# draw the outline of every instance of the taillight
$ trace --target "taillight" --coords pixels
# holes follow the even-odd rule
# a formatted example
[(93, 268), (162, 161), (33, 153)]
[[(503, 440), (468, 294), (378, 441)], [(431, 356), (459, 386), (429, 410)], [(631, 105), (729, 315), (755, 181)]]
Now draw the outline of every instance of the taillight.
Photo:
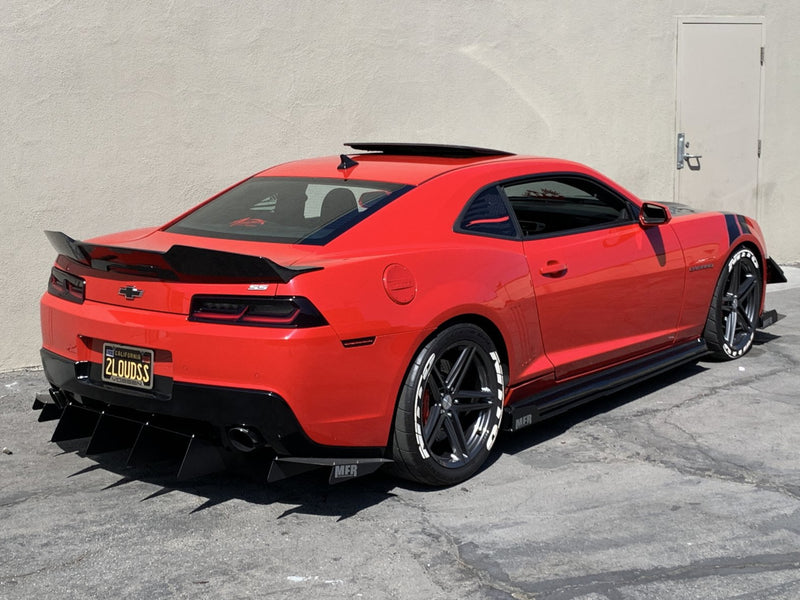
[(76, 303), (83, 303), (85, 299), (85, 280), (79, 277), (70, 274), (53, 266), (48, 284), (48, 292), (57, 297)]
[(255, 326), (287, 328), (300, 328), (320, 326), (328, 323), (308, 299), (301, 297), (273, 297), (267, 298), (242, 296), (238, 297), (228, 296), (209, 296), (199, 295), (192, 298), (189, 320), (201, 322)]

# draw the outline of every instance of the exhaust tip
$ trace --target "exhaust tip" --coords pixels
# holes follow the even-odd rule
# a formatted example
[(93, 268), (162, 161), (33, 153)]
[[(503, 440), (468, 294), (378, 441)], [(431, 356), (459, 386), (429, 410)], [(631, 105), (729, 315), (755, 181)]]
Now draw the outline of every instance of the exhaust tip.
[(266, 444), (263, 439), (256, 429), (245, 426), (237, 426), (228, 429), (228, 438), (232, 446), (237, 450), (243, 452), (250, 452)]

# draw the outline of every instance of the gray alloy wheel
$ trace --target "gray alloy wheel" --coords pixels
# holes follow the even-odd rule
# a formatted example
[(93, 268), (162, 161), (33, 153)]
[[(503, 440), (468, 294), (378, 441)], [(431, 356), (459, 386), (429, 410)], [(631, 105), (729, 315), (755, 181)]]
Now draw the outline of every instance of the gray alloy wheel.
[(505, 379), (500, 357), (492, 341), (486, 333), (474, 324), (461, 323), (441, 331), (418, 352), (408, 372), (398, 401), (393, 440), (394, 472), (400, 476), (431, 485), (454, 485), (472, 476), (484, 463), (497, 437), (503, 410)]
[(740, 246), (735, 250), (726, 263), (716, 286), (703, 336), (716, 358), (727, 360), (736, 359), (748, 352), (752, 345), (758, 325), (759, 314), (762, 299), (763, 275), (757, 255), (748, 247)]

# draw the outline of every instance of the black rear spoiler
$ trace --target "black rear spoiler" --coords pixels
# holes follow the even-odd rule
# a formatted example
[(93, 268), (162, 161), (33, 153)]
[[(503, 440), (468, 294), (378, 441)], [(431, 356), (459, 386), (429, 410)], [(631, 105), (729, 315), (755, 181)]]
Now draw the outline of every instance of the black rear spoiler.
[(165, 252), (93, 244), (75, 240), (61, 232), (45, 231), (45, 235), (59, 254), (97, 270), (176, 281), (206, 283), (233, 283), (237, 282), (286, 283), (299, 274), (322, 269), (322, 267), (284, 267), (266, 258), (189, 246), (175, 245)]

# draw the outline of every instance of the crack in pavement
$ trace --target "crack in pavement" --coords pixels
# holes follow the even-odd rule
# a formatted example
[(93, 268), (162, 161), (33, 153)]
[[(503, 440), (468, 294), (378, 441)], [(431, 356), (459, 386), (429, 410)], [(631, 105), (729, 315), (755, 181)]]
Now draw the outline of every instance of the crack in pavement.
[[(442, 553), (455, 559), (446, 563), (460, 573), (460, 578), (487, 591), (491, 589), (515, 600), (566, 600), (598, 593), (609, 600), (624, 600), (623, 589), (658, 583), (683, 582), (712, 577), (722, 577), (755, 575), (766, 572), (797, 571), (800, 567), (800, 552), (790, 552), (779, 554), (761, 554), (743, 557), (717, 557), (688, 564), (646, 569), (626, 569), (539, 581), (520, 581), (511, 575), (475, 542), (459, 542), (456, 536), (445, 529), (432, 523), (423, 507), (407, 499), (402, 499), (403, 504), (419, 512), (424, 535), (438, 542)], [(776, 590), (794, 590), (798, 585), (797, 577), (770, 588)], [(741, 595), (741, 600), (764, 597), (762, 588), (759, 593)], [(431, 574), (435, 576), (439, 568), (434, 568)]]
[(800, 485), (776, 481), (764, 473), (756, 471), (729, 458), (721, 456), (699, 441), (696, 436), (679, 425), (665, 419), (661, 424), (671, 427), (685, 437), (683, 441), (669, 436), (655, 428), (652, 422), (641, 422), (637, 425), (646, 429), (646, 446), (629, 440), (630, 445), (636, 446), (640, 450), (617, 448), (606, 440), (618, 441), (624, 432), (616, 429), (607, 423), (601, 424), (612, 431), (616, 431), (617, 436), (602, 436), (589, 431), (583, 431), (576, 434), (584, 439), (594, 448), (608, 455), (601, 461), (608, 463), (614, 461), (641, 462), (673, 470), (682, 475), (755, 486), (760, 489), (776, 492), (795, 500), (800, 500)]
[(538, 600), (566, 600), (593, 593), (601, 594), (611, 598), (620, 598), (620, 588), (633, 587), (655, 583), (672, 582), (681, 582), (713, 577), (752, 575), (766, 572), (783, 571), (795, 571), (800, 568), (800, 551), (781, 554), (764, 554), (745, 557), (717, 557), (688, 564), (669, 567), (657, 567), (649, 569), (635, 569), (612, 571), (565, 578), (533, 582), (525, 586), (528, 592), (534, 594)]
[(676, 423), (664, 421), (682, 433), (691, 440), (694, 450), (707, 459), (707, 466), (694, 466), (690, 464), (681, 465), (677, 463), (664, 463), (665, 466), (670, 466), (683, 474), (697, 475), (703, 477), (754, 485), (759, 488), (777, 492), (786, 495), (795, 500), (800, 500), (800, 486), (794, 486), (776, 482), (762, 474), (729, 458), (724, 458), (714, 454), (712, 449), (701, 443), (695, 435)]
[[(398, 500), (407, 507), (417, 511), (420, 516), (421, 533), (427, 537), (438, 542), (445, 541), (444, 546), (440, 545), (440, 553), (453, 558), (446, 563), (457, 572), (462, 580), (480, 588), (487, 588), (505, 595), (512, 600), (535, 600), (535, 596), (513, 583), (508, 575), (497, 562), (487, 558), (478, 552), (479, 546), (472, 542), (462, 543), (446, 529), (433, 523), (424, 507), (409, 499), (398, 496)], [(439, 567), (427, 570), (434, 579), (438, 579)], [(434, 546), (429, 546), (427, 551), (433, 554)], [(444, 591), (451, 591), (442, 587), (441, 582), (435, 582)], [(458, 594), (463, 598), (473, 594)]]
[(94, 552), (87, 551), (74, 559), (54, 564), (55, 565), (48, 565), (32, 571), (18, 574), (14, 574), (6, 576), (0, 576), (0, 585), (13, 584), (17, 583), (18, 580), (33, 576), (48, 571), (53, 571), (61, 568), (74, 566), (82, 562), (85, 558), (94, 553)]
[[(779, 594), (790, 592), (796, 592), (800, 590), (800, 579), (795, 579), (790, 581), (760, 589), (760, 590), (748, 592), (730, 597), (726, 600), (759, 600), (765, 598), (775, 598)], [(791, 596), (796, 597), (796, 593)]]
[[(732, 390), (751, 389), (760, 394), (753, 384), (770, 378), (778, 374), (785, 375), (785, 370), (780, 366), (763, 374), (738, 379), (667, 406), (651, 406), (626, 414), (605, 413), (586, 423), (586, 427), (575, 428), (575, 434), (586, 441), (592, 448), (608, 455), (600, 461), (625, 460), (640, 461), (674, 470), (681, 474), (750, 485), (782, 494), (794, 500), (800, 500), (800, 483), (776, 481), (767, 474), (744, 465), (737, 458), (715, 450), (700, 441), (696, 435), (674, 420), (681, 410), (706, 400), (729, 395)], [(605, 428), (615, 435), (602, 435), (592, 430), (597, 427)], [(662, 429), (670, 427), (675, 436)], [(787, 358), (787, 363), (796, 364)], [(643, 428), (645, 433), (637, 432)]]

